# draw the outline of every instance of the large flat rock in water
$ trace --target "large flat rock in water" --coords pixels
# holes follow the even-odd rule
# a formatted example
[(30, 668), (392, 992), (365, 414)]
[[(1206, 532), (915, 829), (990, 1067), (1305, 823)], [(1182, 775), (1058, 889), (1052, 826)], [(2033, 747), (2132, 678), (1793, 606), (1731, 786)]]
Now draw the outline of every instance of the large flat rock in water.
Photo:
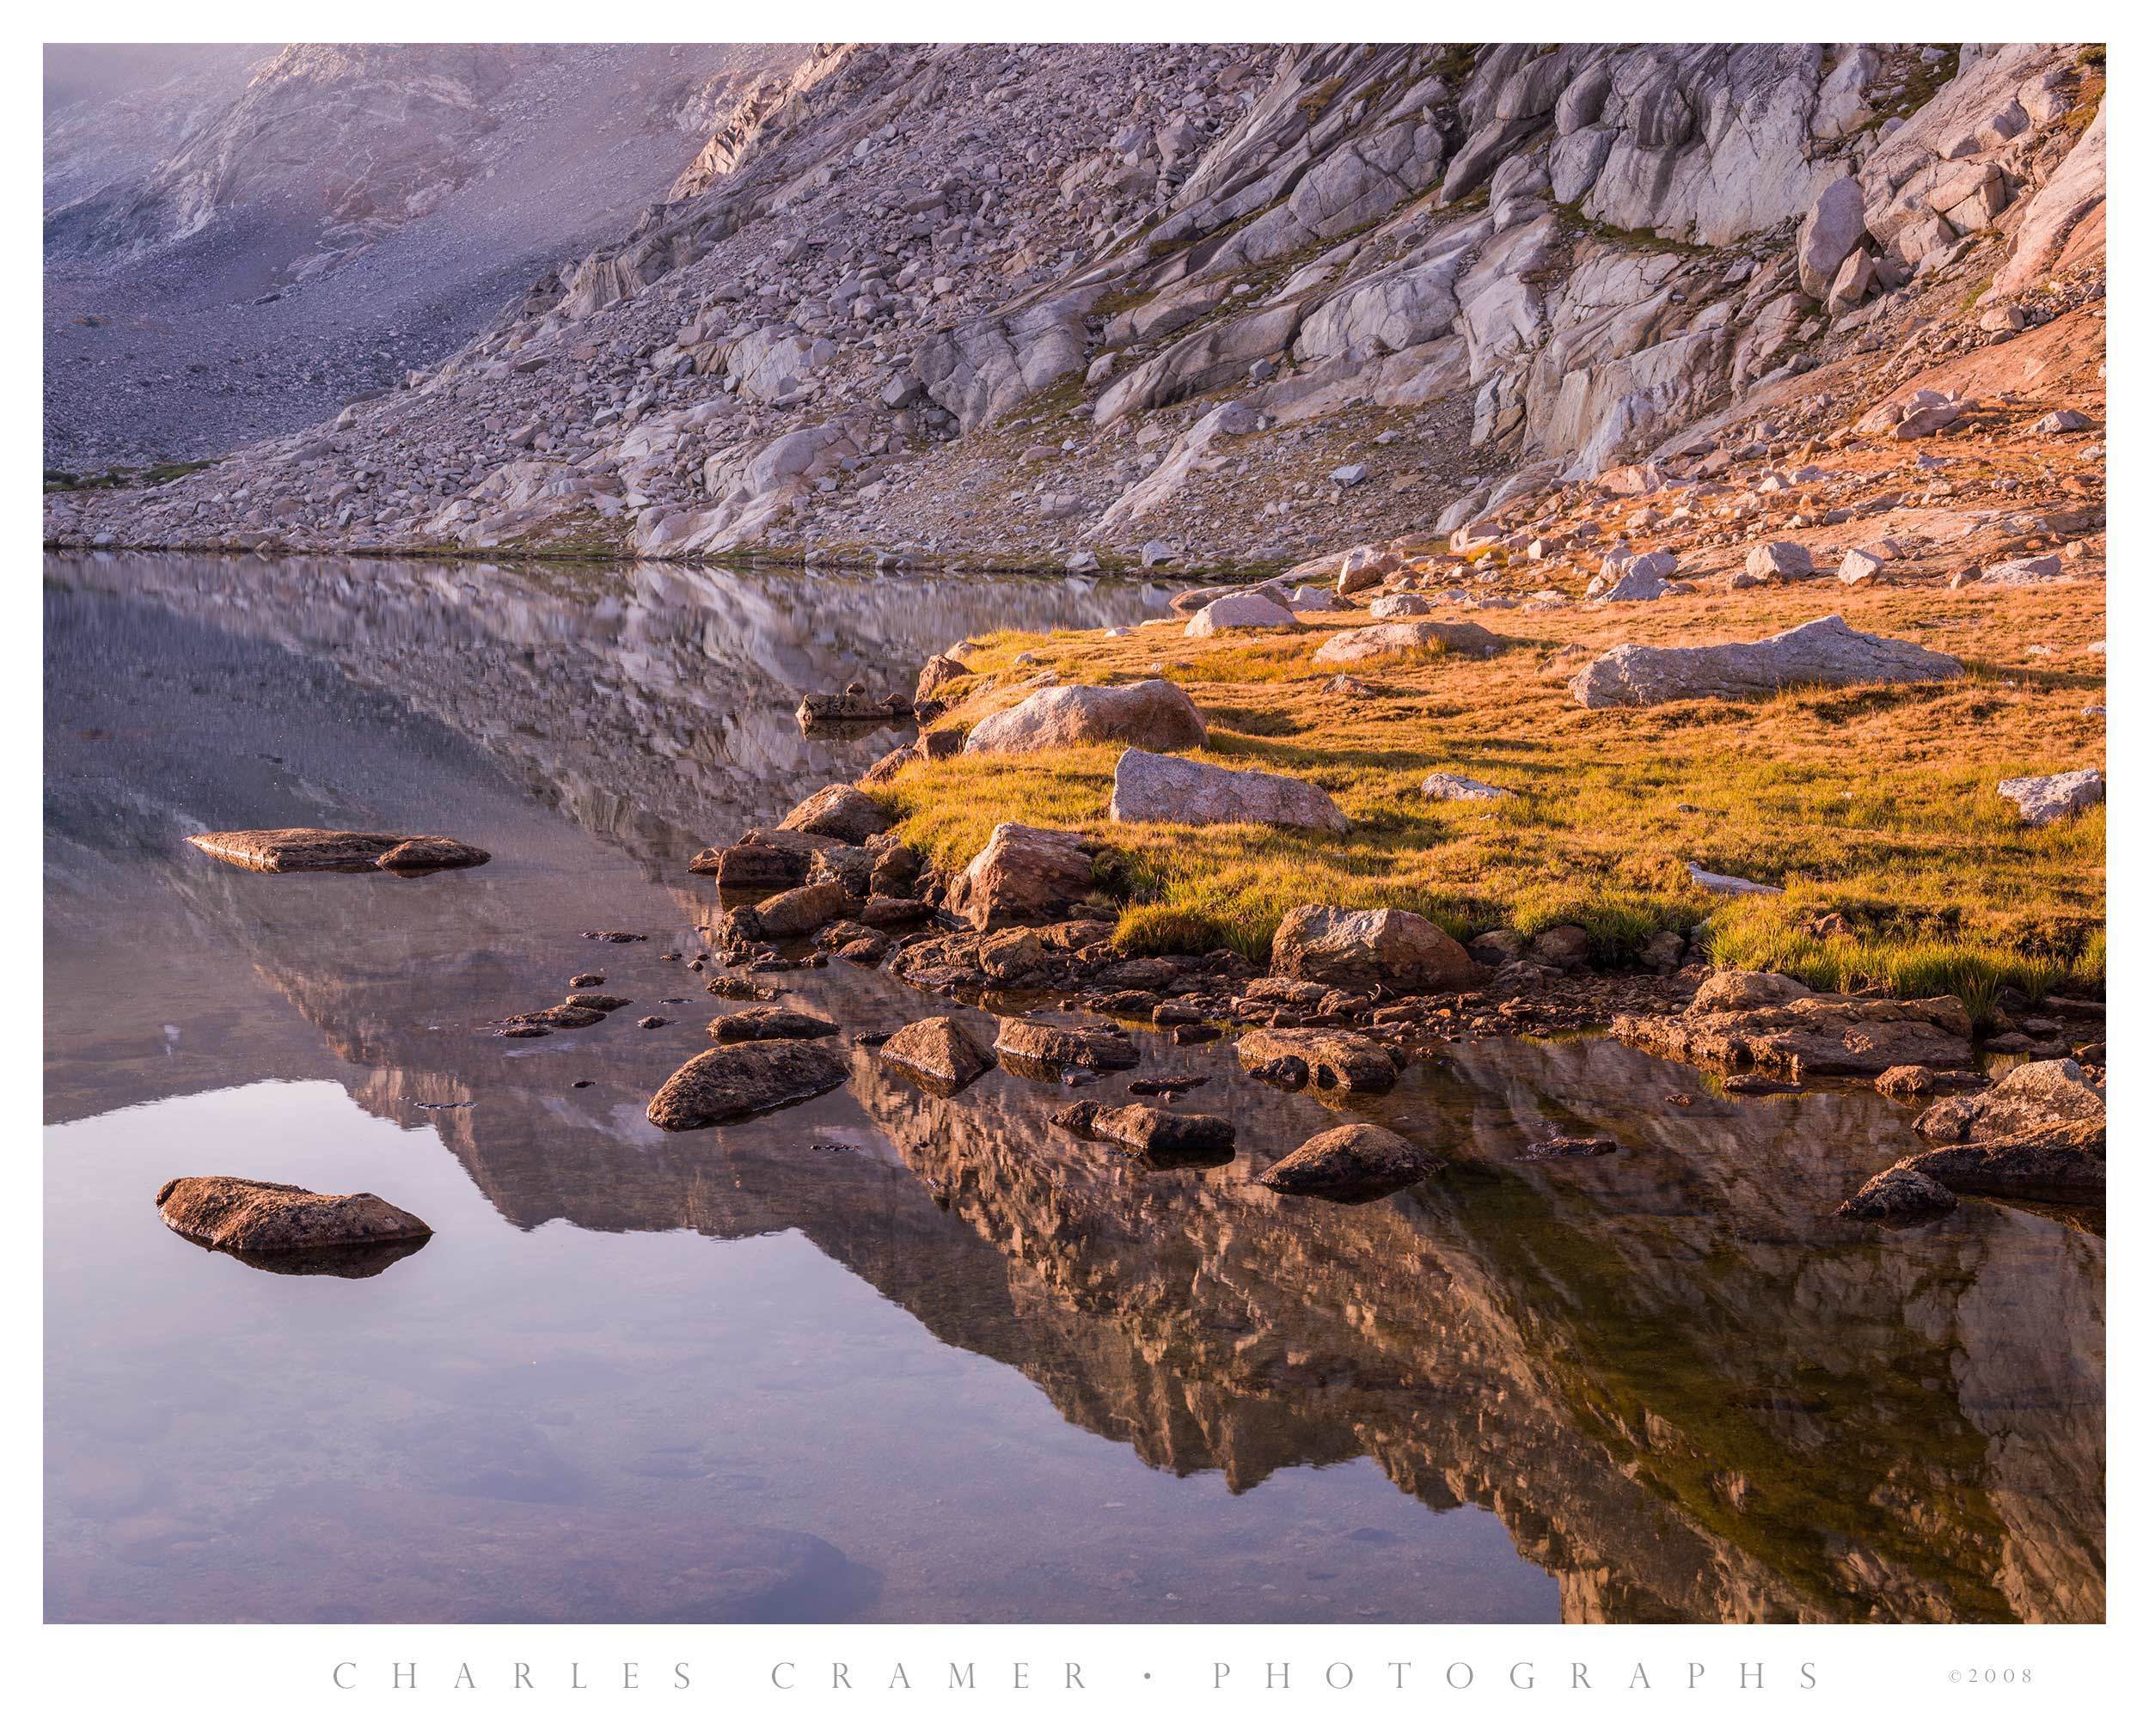
[(1778, 1005), (1730, 1006), (1667, 1016), (1621, 1015), (1611, 1025), (1613, 1037), (1649, 1052), (1722, 1073), (1759, 1072), (1794, 1079), (1813, 1076), (1874, 1077), (1896, 1066), (1921, 1066), (1941, 1071), (1966, 1067), (1971, 1061), (1970, 1020), (1959, 998), (1946, 996), (1903, 1001), (1810, 994)]
[(849, 1072), (842, 1052), (824, 1041), (781, 1038), (735, 1042), (707, 1050), (685, 1063), (662, 1085), (646, 1109), (647, 1120), (667, 1131), (687, 1130), (768, 1110), (817, 1095), (846, 1081)]
[(212, 1249), (240, 1254), (273, 1256), (421, 1241), (432, 1233), (425, 1221), (369, 1192), (338, 1195), (318, 1193), (297, 1186), (223, 1176), (177, 1177), (163, 1184), (156, 1200), (167, 1226)]
[(1953, 681), (1965, 672), (1960, 660), (1912, 643), (1855, 632), (1834, 614), (1759, 640), (1686, 647), (1618, 646), (1588, 663), (1569, 682), (1570, 693), (1587, 708), (1653, 705), (1693, 698), (1743, 699), (1771, 696), (1788, 688)]
[(487, 852), (456, 840), (428, 834), (388, 834), (308, 828), (283, 828), (217, 832), (190, 836), (187, 841), (217, 859), (259, 872), (364, 872), (386, 870), (415, 872), (479, 865), (490, 859)]

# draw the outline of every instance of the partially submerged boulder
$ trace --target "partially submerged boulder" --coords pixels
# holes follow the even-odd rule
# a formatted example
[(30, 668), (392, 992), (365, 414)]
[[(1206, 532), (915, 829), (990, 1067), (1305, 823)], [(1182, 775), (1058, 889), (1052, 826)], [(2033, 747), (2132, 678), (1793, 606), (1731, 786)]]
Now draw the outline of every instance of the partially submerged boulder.
[(938, 1016), (915, 1022), (898, 1030), (879, 1047), (879, 1058), (947, 1096), (958, 1092), (995, 1065), (994, 1056), (952, 1018)]
[(1120, 757), (1115, 768), (1110, 818), (1123, 822), (1158, 822), (1197, 825), (1251, 823), (1296, 827), (1341, 835), (1350, 824), (1327, 792), (1307, 780), (1275, 773), (1228, 769), (1191, 760), (1129, 748)]
[[(1724, 1074), (1755, 1073), (1799, 1079), (1810, 1076), (1877, 1077), (1896, 1067), (1919, 1066), (1942, 1071), (1967, 1066), (1971, 1054), (1969, 1016), (1958, 998), (1950, 995), (1910, 1000), (1872, 999), (1808, 993), (1781, 999), (1785, 984), (1803, 990), (1804, 985), (1766, 973), (1719, 973), (1705, 983), (1686, 1012), (1658, 1016), (1620, 1015), (1610, 1027), (1613, 1037), (1649, 1052)], [(1711, 987), (1726, 975), (1734, 981), (1720, 987)]]
[(964, 753), (1016, 753), (1081, 745), (1117, 743), (1161, 752), (1207, 746), (1209, 731), (1199, 711), (1183, 690), (1166, 680), (1154, 679), (1119, 687), (1084, 685), (1048, 687), (974, 725), (963, 744)]
[(1415, 1143), (1387, 1129), (1369, 1124), (1351, 1124), (1326, 1130), (1307, 1140), (1257, 1177), (1258, 1183), (1280, 1194), (1313, 1196), (1345, 1203), (1358, 1203), (1381, 1197), (1412, 1185), (1446, 1167), (1442, 1159)]
[(1475, 624), (1417, 619), (1385, 621), (1339, 633), (1325, 640), (1313, 652), (1313, 661), (1325, 663), (1350, 663), (1436, 647), (1452, 652), (1488, 657), (1509, 642)]
[(1617, 646), (1589, 662), (1568, 683), (1572, 696), (1586, 708), (1654, 705), (1693, 698), (1761, 699), (1797, 686), (1839, 686), (1957, 680), (1964, 674), (1959, 660), (1907, 641), (1854, 632), (1835, 614), (1754, 641), (1683, 647)]
[(2105, 1096), (2089, 1083), (2078, 1062), (2062, 1058), (2016, 1066), (1987, 1091), (1935, 1103), (1919, 1116), (1914, 1127), (1921, 1138), (1950, 1144), (2020, 1136), (2065, 1123), (2102, 1119), (2106, 1115)]
[(776, 1007), (757, 1007), (719, 1015), (709, 1022), (706, 1030), (711, 1042), (720, 1045), (779, 1038), (815, 1038), (836, 1035), (840, 1028), (831, 1021), (793, 1009)]
[(367, 1276), (401, 1256), (354, 1263), (346, 1256), (351, 1252), (398, 1245), (405, 1252), (433, 1233), (422, 1219), (369, 1192), (344, 1195), (321, 1194), (296, 1186), (223, 1176), (177, 1177), (164, 1183), (156, 1196), (161, 1216), (169, 1228), (203, 1245), (276, 1270)]
[(1190, 1157), (1217, 1164), (1228, 1159), (1235, 1141), (1235, 1129), (1230, 1122), (1214, 1116), (1183, 1113), (1137, 1103), (1100, 1111), (1089, 1118), (1089, 1136), (1107, 1140), (1152, 1160), (1185, 1162)]
[(1272, 1027), (1249, 1031), (1239, 1039), (1235, 1048), (1242, 1067), (1256, 1073), (1277, 1063), (1295, 1061), (1305, 1069), (1305, 1081), (1318, 1089), (1356, 1093), (1379, 1092), (1393, 1086), (1399, 1074), (1396, 1064), (1388, 1049), (1366, 1037), (1342, 1030), (1301, 1027)]
[(1956, 1195), (1938, 1181), (1919, 1171), (1899, 1165), (1870, 1178), (1852, 1198), (1838, 1206), (1836, 1216), (1870, 1219), (1901, 1219), (1936, 1216), (1955, 1209), (1958, 1202)]
[(1295, 906), (1285, 914), (1271, 943), (1271, 969), (1277, 975), (1350, 987), (1383, 987), (1399, 993), (1436, 992), (1467, 987), (1479, 980), (1480, 972), (1463, 947), (1439, 926), (1414, 913), (1390, 908), (1356, 910), (1332, 906)]
[(219, 832), (189, 836), (187, 841), (211, 856), (257, 872), (368, 872), (387, 868), (410, 873), (478, 865), (490, 860), (489, 853), (453, 839), (430, 834), (413, 835), (307, 828), (283, 828)]
[(1031, 1071), (1049, 1070), (1055, 1073), (1071, 1068), (1099, 1071), (1130, 1068), (1138, 1065), (1139, 1053), (1131, 1038), (1116, 1025), (1090, 1024), (1071, 1027), (1015, 1018), (1001, 1018), (995, 1036), (995, 1048), (1002, 1057), (1029, 1064)]
[(808, 935), (832, 920), (856, 918), (863, 904), (838, 881), (828, 880), (797, 887), (776, 894), (752, 906), (738, 908), (728, 913), (726, 920), (737, 937), (748, 941), (777, 940)]
[(894, 822), (894, 814), (878, 800), (852, 784), (830, 784), (799, 803), (781, 822), (780, 830), (831, 837), (857, 846), (875, 834), (886, 831)]
[(736, 1042), (707, 1050), (683, 1065), (665, 1081), (646, 1107), (647, 1120), (666, 1131), (689, 1130), (772, 1109), (830, 1090), (848, 1078), (843, 1052), (823, 1041), (780, 1038)]
[(1856, 1195), (1839, 1207), (1839, 1216), (1889, 1218), (1927, 1214), (1950, 1208), (1958, 1194), (2018, 1199), (2061, 1205), (2103, 1205), (2106, 1197), (2106, 1122), (2100, 1117), (2050, 1126), (2030, 1134), (1964, 1142), (1917, 1153), (1869, 1180)]
[(950, 885), (946, 906), (982, 930), (1054, 919), (1091, 894), (1095, 872), (1089, 848), (1078, 834), (1004, 822), (995, 826), (988, 841)]

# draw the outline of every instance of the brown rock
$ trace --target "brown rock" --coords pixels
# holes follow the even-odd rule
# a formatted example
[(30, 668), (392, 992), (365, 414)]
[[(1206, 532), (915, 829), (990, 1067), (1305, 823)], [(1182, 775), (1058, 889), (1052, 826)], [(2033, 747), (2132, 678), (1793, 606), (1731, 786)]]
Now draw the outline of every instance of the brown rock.
[(1945, 1185), (1920, 1172), (1899, 1165), (1870, 1179), (1852, 1198), (1838, 1206), (1836, 1216), (1871, 1219), (1936, 1216), (1956, 1208), (1957, 1198)]
[(1078, 835), (1004, 822), (995, 826), (989, 840), (950, 886), (948, 907), (983, 931), (1056, 918), (1090, 894), (1093, 884), (1093, 865)]
[(876, 833), (885, 832), (894, 822), (894, 814), (871, 795), (849, 784), (831, 784), (800, 803), (780, 822), (781, 830), (823, 834), (857, 846)]
[(407, 838), (377, 858), (377, 865), (383, 871), (405, 873), (427, 872), (482, 865), (490, 860), (489, 852), (445, 836), (423, 835)]
[(1436, 992), (1466, 987), (1478, 981), (1482, 974), (1463, 948), (1441, 927), (1412, 913), (1393, 909), (1356, 910), (1309, 904), (1288, 911), (1279, 926), (1271, 945), (1272, 968), (1277, 975), (1362, 988), (1381, 987), (1400, 993)]
[(762, 845), (742, 843), (725, 847), (714, 847), (702, 851), (689, 863), (690, 872), (713, 876), (719, 887), (755, 886), (794, 886), (802, 883), (810, 867), (811, 859), (806, 853)]
[(1392, 1131), (1369, 1124), (1352, 1124), (1330, 1129), (1307, 1140), (1255, 1178), (1263, 1185), (1282, 1194), (1313, 1196), (1354, 1204), (1379, 1198), (1418, 1182), (1445, 1167), (1440, 1158)]
[(1138, 1064), (1139, 1054), (1131, 1039), (1116, 1027), (1104, 1025), (1067, 1027), (1007, 1017), (1000, 1021), (995, 1041), (995, 1048), (1001, 1055), (1056, 1073), (1073, 1067), (1095, 1071), (1130, 1068)]
[(1240, 1038), (1235, 1048), (1242, 1065), (1251, 1073), (1290, 1059), (1305, 1067), (1308, 1081), (1318, 1089), (1356, 1092), (1378, 1092), (1395, 1084), (1399, 1070), (1387, 1048), (1356, 1034), (1331, 1030), (1285, 1027), (1250, 1031)]
[(943, 654), (934, 654), (921, 666), (914, 691), (914, 700), (923, 700), (952, 681), (972, 674), (969, 668), (954, 658)]
[(646, 1113), (652, 1124), (670, 1131), (685, 1130), (762, 1112), (817, 1095), (842, 1083), (848, 1075), (842, 1051), (821, 1041), (774, 1039), (733, 1043), (706, 1051), (679, 1067), (652, 1097)]
[(885, 1040), (879, 1051), (883, 1059), (947, 1095), (958, 1091), (995, 1065), (993, 1056), (950, 1017), (940, 1016), (920, 1020), (900, 1029)]
[(830, 1021), (794, 1009), (774, 1007), (759, 1007), (720, 1015), (709, 1022), (706, 1032), (712, 1042), (719, 1045), (779, 1038), (812, 1038), (837, 1035), (840, 1027)]
[(1907, 1158), (1897, 1167), (1912, 1170), (1956, 1193), (2017, 1198), (2065, 1204), (2103, 1204), (2106, 1195), (2106, 1122), (2101, 1116), (2017, 1136), (1993, 1138), (1937, 1148)]
[(216, 858), (258, 872), (332, 871), (350, 872), (374, 871), (381, 856), (405, 841), (404, 835), (302, 828), (290, 828), (209, 833), (188, 837), (187, 841)]
[(798, 887), (774, 895), (756, 905), (731, 911), (727, 919), (737, 935), (750, 941), (787, 938), (809, 934), (833, 920), (858, 916), (863, 905), (837, 881), (826, 881)]
[(578, 990), (566, 997), (563, 1005), (569, 1007), (605, 1012), (620, 1009), (631, 1005), (631, 999), (618, 996)]
[(1183, 1159), (1197, 1153), (1214, 1162), (1227, 1161), (1235, 1140), (1235, 1130), (1229, 1122), (1214, 1116), (1185, 1114), (1136, 1103), (1101, 1112), (1092, 1117), (1091, 1135), (1110, 1140), (1150, 1159)]
[(895, 897), (876, 895), (866, 898), (857, 920), (871, 927), (887, 928), (904, 926), (929, 919), (934, 909), (929, 902), (921, 899)]
[[(1970, 1058), (1969, 1018), (1959, 999), (1951, 996), (1904, 1001), (1811, 995), (1781, 1004), (1660, 1016), (1619, 1015), (1610, 1027), (1613, 1037), (1650, 1052), (1725, 1074), (1751, 1072), (1794, 1079), (1815, 1076), (1877, 1076), (1898, 1066), (1922, 1066), (1939, 1070), (1965, 1066)], [(1715, 978), (1695, 998), (1701, 1006)]]
[(1926, 1094), (1934, 1090), (1937, 1076), (1931, 1068), (1919, 1066), (1903, 1066), (1889, 1068), (1875, 1080), (1876, 1091), (1892, 1097), (1913, 1097)]
[(2106, 1113), (2103, 1095), (2089, 1084), (2078, 1063), (2071, 1059), (2057, 1059), (2019, 1065), (1985, 1091), (1936, 1103), (1917, 1118), (1916, 1130), (1924, 1138), (1945, 1144), (2021, 1136), (2066, 1123), (2103, 1119)]
[(369, 1244), (423, 1240), (432, 1233), (425, 1221), (369, 1192), (341, 1195), (320, 1194), (298, 1187), (223, 1176), (178, 1177), (166, 1183), (156, 1196), (162, 1219), (171, 1229), (211, 1248), (242, 1254), (292, 1254)]

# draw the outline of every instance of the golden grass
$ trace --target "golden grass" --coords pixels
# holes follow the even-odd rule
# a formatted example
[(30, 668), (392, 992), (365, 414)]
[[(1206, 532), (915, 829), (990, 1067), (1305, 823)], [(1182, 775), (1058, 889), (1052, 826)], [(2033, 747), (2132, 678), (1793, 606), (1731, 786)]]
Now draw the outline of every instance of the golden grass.
[[(1521, 641), (1490, 660), (1431, 653), (1348, 666), (1378, 691), (1367, 700), (1323, 692), (1336, 668), (1311, 661), (1326, 633), (1364, 620), (1340, 613), (1306, 629), (1189, 641), (1172, 621), (1128, 635), (998, 633), (982, 642), (948, 722), (970, 722), (1009, 700), (1005, 690), (976, 691), (1030, 650), (1062, 680), (1109, 682), (1161, 674), (1184, 685), (1210, 719), (1212, 761), (1306, 777), (1330, 791), (1354, 825), (1343, 840), (1255, 827), (1122, 826), (1105, 820), (1116, 747), (955, 759), (909, 767), (891, 787), (906, 838), (948, 865), (968, 859), (1001, 819), (1082, 828), (1111, 844), (1123, 943), (1154, 952), (1231, 945), (1260, 960), (1283, 912), (1307, 902), (1413, 908), (1459, 933), (1581, 923), (1601, 963), (1626, 958), (1653, 931), (1710, 918), (1718, 962), (1783, 969), (1822, 985), (1989, 995), (2004, 981), (2041, 989), (2066, 975), (2102, 980), (2105, 874), (2103, 810), (2041, 831), (2025, 828), (1993, 786), (2002, 777), (2103, 764), (2103, 721), (2079, 714), (2103, 694), (2103, 660), (2083, 649), (2103, 633), (2101, 590), (1843, 592), (1824, 583), (1666, 601), (1631, 611), (1487, 612), (1474, 618)], [(1551, 657), (1564, 644), (1701, 643), (1772, 633), (1834, 609), (1857, 628), (1913, 639), (1963, 657), (1972, 674), (1960, 684), (1791, 693), (1761, 702), (1691, 701), (1645, 709), (1583, 712), (1564, 687), (1580, 655)], [(1787, 888), (1782, 900), (1717, 901), (1696, 893), (1684, 869), (1689, 861)], [(1417, 786), (1434, 770), (1458, 771), (1521, 792), (1499, 804), (1436, 803)], [(1821, 943), (1798, 932), (1800, 920), (1831, 910), (1846, 916), (1856, 938)], [(2033, 642), (2061, 655), (2028, 659)]]

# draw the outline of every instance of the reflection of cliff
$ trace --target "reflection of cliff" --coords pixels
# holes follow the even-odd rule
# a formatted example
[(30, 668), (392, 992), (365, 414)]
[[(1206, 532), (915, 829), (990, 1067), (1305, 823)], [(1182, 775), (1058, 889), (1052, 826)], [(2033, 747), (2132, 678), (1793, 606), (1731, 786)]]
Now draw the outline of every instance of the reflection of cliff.
[(909, 690), (924, 658), (970, 633), (1000, 627), (1115, 625), (1158, 612), (1163, 593), (1125, 584), (901, 576), (841, 578), (640, 563), (615, 567), (506, 566), (473, 562), (47, 554), (48, 586), (125, 591), (292, 651), (330, 658), (353, 678), (395, 694), (448, 724), (587, 830), (623, 840), (644, 860), (661, 860), (768, 818), (770, 800), (858, 773), (899, 738), (887, 730), (854, 740), (802, 739), (792, 714), (800, 694), (863, 680), (872, 691)]

